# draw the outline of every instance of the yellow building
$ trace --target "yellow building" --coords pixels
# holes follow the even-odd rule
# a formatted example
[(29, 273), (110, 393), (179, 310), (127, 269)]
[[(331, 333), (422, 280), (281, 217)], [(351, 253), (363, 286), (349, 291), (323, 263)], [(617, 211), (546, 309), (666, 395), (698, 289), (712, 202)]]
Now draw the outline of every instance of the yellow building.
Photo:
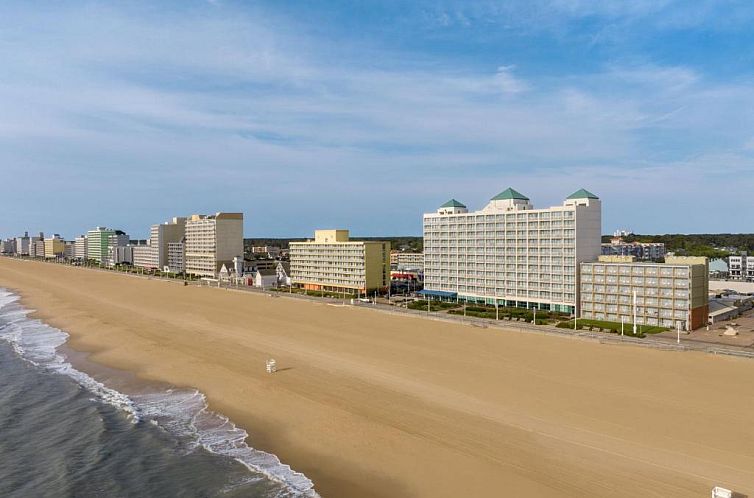
[(383, 241), (350, 241), (348, 230), (316, 230), (314, 240), (290, 243), (290, 264), (292, 284), (300, 286), (308, 290), (340, 291), (367, 293), (386, 290), (389, 284), (390, 274), (390, 243)]
[(64, 240), (60, 238), (60, 236), (56, 234), (49, 238), (44, 239), (44, 258), (50, 258), (63, 257), (65, 250), (65, 244)]

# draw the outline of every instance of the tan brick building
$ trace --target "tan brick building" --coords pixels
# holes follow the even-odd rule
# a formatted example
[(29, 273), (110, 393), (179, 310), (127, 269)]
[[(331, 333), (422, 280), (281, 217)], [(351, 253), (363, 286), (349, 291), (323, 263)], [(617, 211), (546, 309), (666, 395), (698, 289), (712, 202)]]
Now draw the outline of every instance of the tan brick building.
[(350, 241), (348, 230), (315, 230), (315, 240), (304, 242), (291, 242), (290, 247), (290, 273), (292, 284), (300, 286), (308, 290), (325, 290), (338, 292), (342, 291), (366, 293), (386, 290), (389, 284), (390, 272), (390, 243), (383, 241)]

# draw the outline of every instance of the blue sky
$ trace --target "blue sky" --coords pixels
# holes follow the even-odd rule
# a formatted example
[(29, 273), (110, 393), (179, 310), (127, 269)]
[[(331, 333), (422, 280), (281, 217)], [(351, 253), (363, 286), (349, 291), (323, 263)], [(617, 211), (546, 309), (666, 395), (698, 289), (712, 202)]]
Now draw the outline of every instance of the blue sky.
[(536, 206), (552, 206), (582, 186), (603, 198), (603, 233), (624, 226), (640, 233), (750, 232), (754, 166), (754, 6), (749, 1), (584, 1), (359, 1), (237, 2), (219, 0), (167, 2), (3, 2), (0, 26), (0, 236), (41, 230), (71, 237), (99, 224), (124, 229), (136, 237), (146, 237), (149, 225), (192, 212), (244, 211), (246, 236), (307, 236), (316, 228), (343, 227), (358, 235), (421, 234), (421, 215), (453, 197), (476, 209), (509, 185), (528, 195)]

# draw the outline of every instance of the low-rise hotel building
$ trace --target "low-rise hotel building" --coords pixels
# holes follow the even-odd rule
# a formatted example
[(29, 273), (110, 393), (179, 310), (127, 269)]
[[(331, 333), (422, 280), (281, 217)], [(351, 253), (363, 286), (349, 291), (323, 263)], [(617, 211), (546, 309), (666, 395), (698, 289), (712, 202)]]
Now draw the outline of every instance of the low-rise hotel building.
[(311, 290), (340, 291), (367, 293), (386, 290), (389, 284), (390, 260), (390, 243), (383, 241), (350, 241), (349, 230), (316, 230), (314, 240), (290, 243), (290, 277), (292, 284)]
[(731, 279), (736, 280), (742, 280), (746, 272), (746, 256), (728, 256), (728, 274)]
[(601, 234), (601, 202), (597, 196), (583, 189), (568, 196), (561, 206), (535, 209), (529, 198), (509, 187), (494, 197), (479, 211), (469, 212), (465, 205), (453, 199), (444, 204), (435, 212), (424, 215), (424, 295), (432, 299), (453, 300), (574, 313), (578, 302), (578, 265), (584, 261), (595, 261), (600, 254)]
[(749, 256), (744, 253), (743, 255), (729, 256), (728, 261), (728, 271), (729, 277), (733, 280), (754, 280), (754, 256)]
[(679, 326), (684, 330), (692, 330), (705, 325), (708, 317), (708, 259), (701, 257), (667, 257), (665, 263), (636, 262), (632, 256), (601, 256), (598, 262), (586, 262), (581, 264), (580, 317), (588, 319), (633, 323), (635, 315), (637, 324), (675, 328)]
[(615, 238), (609, 243), (602, 244), (602, 255), (611, 256), (633, 256), (638, 260), (656, 261), (664, 258), (666, 254), (665, 243), (625, 242), (619, 238)]
[(259, 256), (272, 259), (276, 259), (280, 257), (281, 251), (281, 247), (277, 246), (252, 246), (251, 251), (254, 256)]
[(395, 251), (391, 251), (390, 259), (391, 267), (398, 269), (412, 269), (422, 271), (424, 267), (424, 254), (422, 253)]
[(243, 257), (244, 252), (243, 243), (243, 213), (224, 213), (220, 212), (213, 215), (200, 215), (196, 214), (187, 219), (185, 225), (185, 271), (191, 274), (215, 278), (224, 264), (228, 268), (232, 268), (234, 258), (238, 256)]

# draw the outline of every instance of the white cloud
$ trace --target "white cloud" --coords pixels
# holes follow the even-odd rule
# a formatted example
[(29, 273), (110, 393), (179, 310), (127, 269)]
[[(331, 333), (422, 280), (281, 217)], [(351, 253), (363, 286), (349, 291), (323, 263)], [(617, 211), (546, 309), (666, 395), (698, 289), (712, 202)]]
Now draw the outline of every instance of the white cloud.
[(522, 92), (528, 89), (528, 85), (524, 82), (513, 75), (513, 70), (516, 66), (501, 66), (497, 68), (497, 72), (495, 76), (495, 81), (503, 93), (517, 93)]
[[(0, 89), (0, 168), (12, 168), (19, 179), (0, 187), (0, 197), (22, 195), (43, 188), (56, 191), (62, 182), (74, 190), (116, 179), (121, 188), (105, 199), (125, 203), (153, 181), (171, 182), (176, 191), (154, 200), (151, 190), (143, 191), (140, 202), (189, 211), (189, 202), (248, 202), (252, 185), (283, 186), (287, 196), (303, 195), (315, 188), (324, 193), (298, 221), (293, 233), (328, 210), (328, 199), (354, 203), (373, 211), (390, 202), (432, 207), (433, 196), (460, 191), (469, 203), (513, 182), (554, 201), (583, 184), (625, 208), (626, 198), (642, 200), (664, 191), (669, 200), (709, 188), (710, 170), (735, 167), (743, 174), (734, 189), (751, 182), (752, 160), (742, 149), (751, 148), (753, 93), (747, 83), (713, 83), (688, 67), (612, 63), (601, 71), (561, 79), (522, 77), (512, 64), (480, 69), (442, 63), (413, 65), (399, 52), (360, 62), (333, 52), (333, 47), (279, 25), (272, 31), (263, 15), (238, 15), (220, 3), (208, 15), (186, 14), (169, 19), (147, 18), (104, 7), (48, 13), (26, 12), (27, 22), (45, 28), (34, 36), (0, 21), (0, 55), (6, 66)], [(567, 3), (560, 7), (584, 12), (582, 2)], [(260, 191), (273, 206), (279, 193)], [(419, 220), (397, 221), (416, 231)], [(623, 188), (637, 192), (625, 197)]]

